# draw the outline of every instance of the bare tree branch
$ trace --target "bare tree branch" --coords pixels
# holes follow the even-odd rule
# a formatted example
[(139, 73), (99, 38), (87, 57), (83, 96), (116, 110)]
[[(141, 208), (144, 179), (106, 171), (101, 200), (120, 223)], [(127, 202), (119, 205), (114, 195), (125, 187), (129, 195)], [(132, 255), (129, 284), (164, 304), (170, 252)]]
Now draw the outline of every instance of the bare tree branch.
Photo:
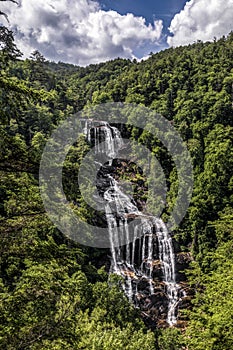
[(15, 0), (0, 0), (1, 1), (9, 1), (17, 4), (19, 3)]
[[(4, 12), (0, 11), (0, 17), (1, 15), (4, 16), (8, 23), (9, 23), (8, 17)], [(0, 1), (4, 1), (5, 0), (0, 0)]]
[[(6, 19), (9, 24), (9, 22), (7, 14), (1, 11), (0, 12), (0, 16), (4, 16)], [(12, 2), (16, 4), (17, 4), (19, 3), (15, 0), (0, 0), (1, 1), (8, 1)]]

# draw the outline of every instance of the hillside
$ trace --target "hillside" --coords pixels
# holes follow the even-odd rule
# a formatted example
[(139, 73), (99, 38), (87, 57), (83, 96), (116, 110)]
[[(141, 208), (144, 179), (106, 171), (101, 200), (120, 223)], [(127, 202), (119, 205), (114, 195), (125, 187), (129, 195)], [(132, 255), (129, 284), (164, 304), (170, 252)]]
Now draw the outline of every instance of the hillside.
[[(32, 59), (20, 60), (20, 53), (15, 45), (12, 33), (1, 26), (0, 125), (0, 274), (0, 349), (122, 349), (137, 350), (141, 348), (152, 350), (178, 349), (213, 350), (230, 350), (233, 344), (232, 328), (233, 250), (233, 214), (232, 201), (233, 175), (233, 33), (217, 41), (204, 43), (198, 42), (188, 46), (173, 48), (151, 55), (148, 60), (140, 62), (118, 59), (104, 63), (82, 67), (47, 61), (36, 51)], [(44, 146), (51, 133), (63, 120), (85, 108), (107, 102), (122, 102), (139, 104), (150, 108), (170, 121), (185, 142), (192, 157), (194, 176), (194, 188), (191, 203), (186, 215), (178, 229), (173, 234), (181, 252), (190, 254), (193, 260), (185, 274), (193, 296), (191, 308), (179, 310), (186, 326), (148, 329), (142, 319), (140, 311), (130, 304), (119, 286), (119, 281), (113, 274), (110, 285), (108, 279), (109, 251), (80, 245), (66, 238), (51, 222), (44, 209), (40, 195), (38, 178), (40, 161)], [(75, 181), (81, 160), (89, 149), (88, 143), (82, 138), (70, 148), (63, 170), (66, 193), (76, 212), (86, 220), (93, 220), (94, 214), (82, 197)], [(173, 205), (177, 189), (177, 174), (173, 163), (160, 143), (141, 130), (128, 129), (129, 136), (145, 143), (163, 167), (168, 188), (167, 205), (164, 215), (164, 221)], [(101, 215), (97, 221), (101, 223)]]

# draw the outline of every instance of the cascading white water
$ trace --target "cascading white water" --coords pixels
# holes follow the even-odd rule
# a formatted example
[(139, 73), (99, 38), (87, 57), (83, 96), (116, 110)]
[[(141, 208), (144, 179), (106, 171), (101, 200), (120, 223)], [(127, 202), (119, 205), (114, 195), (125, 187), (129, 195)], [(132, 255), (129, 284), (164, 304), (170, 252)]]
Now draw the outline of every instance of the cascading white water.
[(172, 242), (172, 239), (168, 233), (166, 226), (161, 219), (156, 219), (155, 223), (157, 228), (157, 234), (159, 245), (159, 258), (162, 263), (162, 267), (163, 271), (164, 281), (166, 284), (166, 288), (168, 299), (168, 310), (167, 321), (170, 326), (176, 323), (176, 307), (179, 301), (178, 292), (180, 288), (176, 282), (175, 271), (175, 260)]
[[(167, 230), (166, 226), (162, 220), (151, 216), (145, 215), (138, 210), (137, 206), (133, 204), (132, 199), (122, 191), (118, 182), (108, 173), (109, 186), (104, 192), (103, 196), (106, 202), (105, 211), (109, 234), (110, 246), (112, 258), (111, 272), (121, 275), (124, 279), (123, 289), (130, 300), (137, 304), (138, 282), (143, 279), (147, 284), (147, 294), (152, 296), (154, 292), (153, 271), (153, 265), (154, 257), (156, 253), (154, 248), (156, 237), (158, 242), (159, 258), (161, 262), (168, 303), (167, 321), (169, 325), (173, 325), (177, 322), (176, 315), (177, 306), (180, 299), (179, 294), (180, 286), (176, 283), (175, 270), (175, 257), (173, 249), (172, 239)], [(124, 144), (119, 130), (105, 122), (101, 122), (85, 121), (84, 133), (90, 143), (94, 138), (95, 153), (105, 153), (108, 157), (110, 166), (112, 164), (112, 160), (117, 157), (118, 152)], [(133, 235), (130, 236), (129, 227), (129, 219), (132, 215), (138, 219), (136, 224), (133, 228)]]
[(85, 121), (85, 125), (83, 131), (86, 136), (88, 142), (92, 141), (91, 140), (91, 126), (92, 128), (91, 120), (90, 122), (87, 118)]
[(100, 153), (105, 154), (111, 159), (117, 156), (118, 151), (123, 145), (123, 141), (119, 130), (115, 127), (110, 126), (107, 122), (103, 121), (98, 121), (90, 119), (85, 120), (81, 119), (80, 121), (85, 123), (84, 126), (83, 131), (87, 138), (88, 142), (94, 141), (95, 151), (96, 154)]

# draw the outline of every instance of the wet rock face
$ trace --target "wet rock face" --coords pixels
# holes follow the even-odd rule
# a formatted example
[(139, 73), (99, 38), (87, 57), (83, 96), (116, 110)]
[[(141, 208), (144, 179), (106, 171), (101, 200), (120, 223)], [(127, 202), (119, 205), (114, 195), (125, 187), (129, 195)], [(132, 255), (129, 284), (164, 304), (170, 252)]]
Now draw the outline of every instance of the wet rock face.
[[(163, 273), (162, 264), (159, 259), (154, 259), (152, 263), (153, 265), (153, 272), (152, 274), (153, 278), (154, 292), (151, 296), (148, 287), (148, 281), (142, 278), (136, 281), (137, 285), (138, 293), (135, 297), (135, 303), (141, 310), (142, 317), (145, 323), (150, 329), (161, 328), (165, 328), (169, 326), (167, 322), (168, 304), (169, 303), (166, 292), (166, 285), (163, 281)], [(188, 284), (185, 274), (185, 270), (189, 268), (189, 265), (192, 260), (192, 255), (188, 252), (182, 252), (178, 251), (176, 254), (176, 279), (180, 286), (180, 292), (178, 293), (179, 301), (176, 312), (177, 320), (175, 327), (183, 329), (187, 326), (187, 317), (183, 312), (183, 310), (191, 309), (191, 302), (195, 292)], [(158, 255), (158, 246), (155, 245)], [(178, 250), (178, 245), (176, 245), (176, 249)]]
[[(137, 294), (137, 305), (141, 310), (141, 314), (143, 319), (145, 323), (150, 329), (154, 329), (162, 326), (166, 327), (168, 326), (167, 321), (168, 305), (168, 301), (167, 296), (165, 290), (165, 286), (163, 282), (159, 282), (156, 286), (152, 295), (145, 295), (145, 291)], [(143, 286), (143, 284), (140, 285)], [(137, 287), (140, 288), (140, 286)]]
[[(153, 270), (152, 274), (153, 278), (153, 287), (154, 291), (151, 295), (147, 278), (134, 275), (130, 271), (128, 274), (133, 279), (133, 283), (137, 286), (137, 292), (134, 296), (134, 303), (141, 311), (141, 315), (145, 323), (150, 329), (161, 328), (165, 328), (169, 326), (167, 322), (168, 307), (169, 301), (166, 292), (166, 284), (163, 280), (163, 273), (162, 264), (159, 259), (152, 260)], [(191, 308), (191, 303), (194, 293), (186, 281), (185, 273), (178, 270), (184, 271), (189, 265), (189, 264), (192, 259), (191, 254), (186, 252), (178, 252), (176, 255), (176, 259), (179, 263), (176, 270), (177, 280), (181, 288), (178, 294), (179, 300), (178, 306), (176, 311), (177, 321), (174, 327), (185, 328), (187, 324), (186, 316), (181, 311)]]
[(153, 280), (156, 281), (162, 281), (163, 277), (163, 273), (161, 261), (159, 260), (154, 260), (153, 263)]
[(110, 184), (109, 173), (113, 173), (115, 168), (114, 166), (110, 166), (107, 162), (107, 164), (102, 165), (97, 174), (96, 179), (96, 185), (99, 195), (103, 197), (105, 191), (109, 188)]

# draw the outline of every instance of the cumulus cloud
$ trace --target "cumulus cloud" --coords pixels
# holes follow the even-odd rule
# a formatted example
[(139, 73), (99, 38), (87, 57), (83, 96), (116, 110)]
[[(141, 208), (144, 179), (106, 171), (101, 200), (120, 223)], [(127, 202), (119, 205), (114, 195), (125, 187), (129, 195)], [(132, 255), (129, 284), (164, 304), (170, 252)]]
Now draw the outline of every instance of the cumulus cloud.
[(213, 40), (214, 37), (219, 38), (224, 35), (227, 35), (233, 28), (233, 0), (192, 0), (187, 2), (183, 10), (179, 13), (175, 15), (171, 22), (169, 29), (173, 36), (168, 37), (167, 41), (170, 46), (176, 46), (188, 44), (198, 40), (206, 41)]
[(7, 13), (12, 27), (16, 34), (16, 43), (23, 53), (27, 56), (36, 48), (49, 59), (58, 60), (83, 65), (103, 61), (117, 57), (133, 58), (135, 55), (135, 49), (147, 43), (158, 43), (162, 32), (162, 21), (160, 20), (148, 25), (143, 17), (136, 17), (132, 14), (121, 15), (115, 11), (102, 11), (98, 2), (90, 0), (20, 0), (18, 7), (10, 3), (6, 3), (0, 8)]

